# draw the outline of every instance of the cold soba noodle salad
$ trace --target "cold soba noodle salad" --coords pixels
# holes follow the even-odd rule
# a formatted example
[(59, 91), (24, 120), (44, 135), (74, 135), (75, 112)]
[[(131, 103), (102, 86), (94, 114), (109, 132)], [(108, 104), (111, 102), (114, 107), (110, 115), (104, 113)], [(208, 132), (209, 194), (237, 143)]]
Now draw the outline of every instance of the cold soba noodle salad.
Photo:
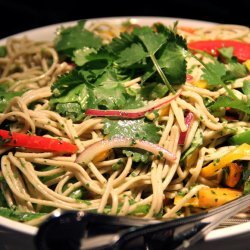
[(82, 21), (68, 28), (61, 27), (57, 32), (54, 42), (33, 41), (26, 37), (8, 39), (5, 46), (0, 46), (0, 137), (1, 141), (0, 200), (0, 215), (36, 226), (51, 212), (57, 208), (90, 211), (109, 214), (135, 216), (146, 218), (176, 218), (198, 213), (203, 210), (219, 206), (250, 192), (249, 168), (250, 152), (250, 37), (249, 28), (240, 26), (220, 25), (207, 28), (192, 28), (180, 26), (176, 23), (169, 27), (156, 23), (150, 27), (134, 25), (129, 22), (117, 26), (110, 23), (94, 22), (87, 25)]

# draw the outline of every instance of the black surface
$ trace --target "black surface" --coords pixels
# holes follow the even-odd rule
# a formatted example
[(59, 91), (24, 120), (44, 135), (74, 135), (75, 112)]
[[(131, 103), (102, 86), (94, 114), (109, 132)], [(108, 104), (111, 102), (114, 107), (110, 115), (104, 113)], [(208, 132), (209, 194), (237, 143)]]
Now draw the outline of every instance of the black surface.
[(225, 0), (194, 0), (190, 1), (186, 0), (155, 0), (151, 1), (121, 0), (66, 0), (62, 1), (54, 0), (42, 0), (38, 1), (30, 0), (0, 0), (0, 11), (1, 9), (0, 20), (1, 25), (0, 32), (0, 38), (33, 28), (55, 23), (80, 19), (97, 17), (118, 16), (154, 16), (177, 17), (205, 20), (224, 23), (229, 23), (240, 24), (250, 26), (250, 18), (249, 13), (250, 1), (244, 0), (231, 1)]

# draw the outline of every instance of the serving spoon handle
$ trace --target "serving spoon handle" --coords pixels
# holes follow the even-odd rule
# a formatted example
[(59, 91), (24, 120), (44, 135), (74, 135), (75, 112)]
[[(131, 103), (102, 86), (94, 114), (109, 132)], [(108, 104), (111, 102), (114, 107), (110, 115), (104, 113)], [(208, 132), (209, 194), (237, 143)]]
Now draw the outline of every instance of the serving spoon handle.
[[(178, 219), (166, 221), (162, 221), (138, 219), (129, 217), (113, 216), (83, 212), (68, 212), (55, 215), (41, 226), (35, 238), (37, 249), (42, 250), (53, 250), (57, 249), (78, 250), (107, 249), (155, 249), (159, 250), (168, 249), (186, 249), (203, 239), (205, 235), (215, 228), (221, 223), (230, 217), (250, 206), (250, 195), (246, 195), (222, 206), (200, 214)], [(134, 247), (137, 243), (137, 248)]]

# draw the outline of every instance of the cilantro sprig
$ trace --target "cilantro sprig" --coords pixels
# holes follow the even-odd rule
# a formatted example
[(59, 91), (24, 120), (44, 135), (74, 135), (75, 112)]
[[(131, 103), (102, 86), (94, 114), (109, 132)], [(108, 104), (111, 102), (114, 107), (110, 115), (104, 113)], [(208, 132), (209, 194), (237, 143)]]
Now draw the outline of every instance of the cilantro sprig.
[[(220, 63), (219, 61), (208, 55), (212, 60), (214, 62), (205, 63), (196, 56), (190, 53), (188, 54), (194, 57), (203, 67), (203, 73), (202, 75), (203, 79), (207, 81), (210, 86), (215, 86), (224, 87), (227, 92), (228, 96), (220, 96), (210, 108), (212, 110), (217, 110), (222, 107), (226, 108), (227, 107), (233, 108), (241, 111), (247, 114), (250, 114), (250, 107), (249, 102), (246, 102), (243, 100), (238, 99), (231, 89), (227, 86), (227, 82), (247, 75), (247, 71), (244, 65), (233, 61), (226, 64)], [(230, 58), (230, 51), (223, 52), (227, 53), (228, 58)], [(245, 83), (245, 89), (248, 89)], [(244, 87), (243, 90), (244, 92)]]

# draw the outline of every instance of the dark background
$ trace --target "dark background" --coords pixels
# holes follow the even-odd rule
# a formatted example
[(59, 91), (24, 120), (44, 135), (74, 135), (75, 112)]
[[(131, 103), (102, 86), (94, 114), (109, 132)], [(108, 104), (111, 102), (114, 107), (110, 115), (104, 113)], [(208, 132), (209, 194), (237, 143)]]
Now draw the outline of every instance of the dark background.
[(50, 24), (67, 21), (96, 17), (119, 16), (154, 16), (177, 17), (197, 19), (225, 23), (229, 23), (240, 24), (250, 26), (250, 17), (249, 13), (250, 5), (250, 0), (170, 0), (146, 0), (142, 1), (128, 0), (60, 0), (0, 0), (0, 38), (26, 30)]

